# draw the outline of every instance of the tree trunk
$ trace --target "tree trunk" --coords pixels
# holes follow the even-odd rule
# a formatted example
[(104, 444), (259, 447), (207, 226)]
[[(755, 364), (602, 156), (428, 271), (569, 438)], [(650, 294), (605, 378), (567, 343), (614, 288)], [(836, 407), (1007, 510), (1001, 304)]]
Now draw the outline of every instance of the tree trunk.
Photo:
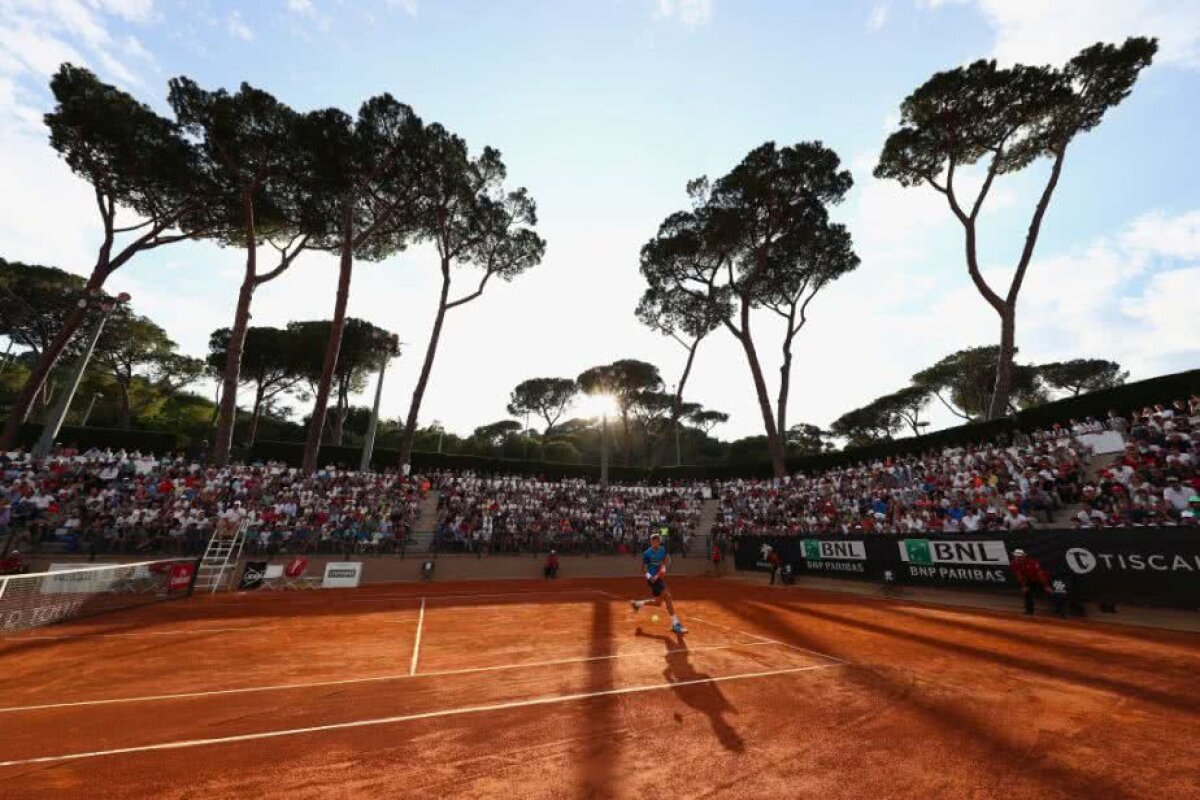
[(131, 409), (128, 385), (120, 381), (116, 381), (119, 391), (119, 427), (123, 430), (129, 430), (131, 427)]
[(1015, 350), (1015, 304), (1010, 304), (1001, 315), (1001, 338), (995, 383), (987, 416), (988, 420), (1007, 416), (1011, 389), (1013, 362)]
[(426, 389), (445, 317), (450, 285), (448, 264), (443, 264), (443, 282), (438, 307), (420, 374), (413, 393), (400, 446), (399, 464), (403, 465), (411, 463), (411, 454), (415, 437), (421, 402)]
[(242, 356), (250, 318), (250, 308), (255, 286), (255, 249), (252, 242), (248, 247), (245, 275), (239, 294), (231, 334), (226, 353), (226, 362), (223, 376), (217, 426), (211, 459), (219, 467), (228, 463), (236, 421), (236, 403)]
[(257, 386), (249, 428), (245, 440), (246, 447), (252, 447), (256, 439), (258, 425), (261, 418), (261, 414), (264, 392), (264, 384), (260, 375)]
[(352, 216), (352, 206), (348, 202), (344, 211), (339, 277), (334, 312), (321, 375), (314, 402), (314, 408), (310, 419), (302, 469), (309, 474), (317, 469), (323, 428), (326, 420), (328, 405), (344, 332), (346, 312), (353, 265)]
[(342, 446), (344, 439), (344, 427), (349, 408), (349, 401), (347, 391), (349, 387), (343, 386), (339, 387), (338, 398), (334, 411), (331, 429), (331, 437), (333, 445)]
[(741, 332), (737, 336), (743, 347), (753, 378), (766, 433), (773, 471), (776, 477), (786, 477), (785, 453), (780, 433), (777, 428), (760, 363), (750, 331), (749, 305), (743, 301), (741, 311)]
[(790, 376), (793, 357), (791, 346), (792, 340), (789, 336), (783, 343), (783, 360), (780, 370), (780, 384), (777, 398), (776, 421), (776, 428), (780, 436), (785, 435), (787, 430), (786, 422), (788, 401), (790, 389)]
[[(65, 320), (63, 325), (38, 360), (9, 411), (0, 440), (0, 451), (15, 450), (22, 425), (28, 417), (38, 396), (43, 392), (47, 379), (64, 351), (86, 318), (87, 310), (75, 306)], [(106, 273), (97, 265), (88, 282), (84, 291), (97, 290), (102, 286)]]
[(212, 415), (211, 415), (208, 427), (210, 431), (215, 428), (217, 422), (221, 401), (223, 384), (218, 381), (216, 391)]

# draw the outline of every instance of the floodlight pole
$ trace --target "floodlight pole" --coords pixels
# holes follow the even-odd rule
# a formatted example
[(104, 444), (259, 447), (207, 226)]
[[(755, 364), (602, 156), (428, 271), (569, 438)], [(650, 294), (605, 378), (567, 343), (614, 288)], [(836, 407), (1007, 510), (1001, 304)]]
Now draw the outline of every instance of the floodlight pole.
[(86, 427), (98, 398), (102, 396), (103, 393), (95, 392), (92, 397), (87, 408), (80, 424), (81, 427)]
[(607, 487), (609, 476), (608, 430), (607, 421), (607, 412), (602, 412), (602, 419), (601, 448), (601, 469), (600, 482), (602, 486)]
[(390, 356), (385, 352), (381, 358), (372, 411), (361, 457), (359, 469), (362, 473), (369, 470), (377, 433), (379, 413), (381, 402), (382, 391), (387, 364)]
[(94, 328), (67, 384), (42, 430), (41, 435), (32, 452), (33, 459), (40, 460), (49, 456), (78, 387), (107, 321), (119, 305), (129, 299), (128, 295), (122, 293), (115, 302), (108, 298), (83, 297), (79, 301), (80, 308), (84, 308), (97, 303), (103, 312)]

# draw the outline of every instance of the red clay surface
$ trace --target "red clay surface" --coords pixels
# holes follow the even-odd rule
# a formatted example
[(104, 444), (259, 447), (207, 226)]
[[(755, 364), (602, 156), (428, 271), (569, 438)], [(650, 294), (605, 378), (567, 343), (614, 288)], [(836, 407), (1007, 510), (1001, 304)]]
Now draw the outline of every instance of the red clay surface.
[(886, 602), (853, 596), (677, 577), (671, 583), (690, 634), (676, 638), (646, 610), (634, 617), (623, 598), (642, 589), (637, 580), (469, 583), (198, 598), (0, 637), (0, 798), (575, 798), (1196, 798), (1200, 747), (1200, 635)]

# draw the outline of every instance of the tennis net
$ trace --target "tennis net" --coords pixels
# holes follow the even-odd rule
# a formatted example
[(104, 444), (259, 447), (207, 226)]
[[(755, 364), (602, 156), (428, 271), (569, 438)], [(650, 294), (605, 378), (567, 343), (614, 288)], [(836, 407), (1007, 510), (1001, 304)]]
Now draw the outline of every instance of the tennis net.
[(77, 567), (70, 565), (51, 565), (49, 572), (0, 576), (0, 631), (19, 631), (87, 616), (173, 600), (190, 595), (197, 565), (195, 558)]

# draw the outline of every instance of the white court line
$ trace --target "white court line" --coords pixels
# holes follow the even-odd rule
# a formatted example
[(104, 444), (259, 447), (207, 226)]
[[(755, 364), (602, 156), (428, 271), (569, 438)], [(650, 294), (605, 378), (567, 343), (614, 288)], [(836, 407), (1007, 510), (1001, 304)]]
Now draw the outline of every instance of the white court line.
[[(417, 600), (423, 596), (427, 597), (430, 601), (442, 598), (457, 598), (461, 599), (536, 596), (548, 596), (605, 593), (600, 590), (583, 588), (567, 590), (494, 593), (448, 593), (427, 595), (409, 594), (398, 594), (378, 595), (367, 598), (345, 598), (330, 596), (323, 599), (289, 599), (287, 605), (336, 605), (343, 602), (356, 603), (390, 602), (403, 599)], [(247, 603), (244, 599), (240, 600), (231, 598), (205, 601), (217, 606), (237, 605), (241, 607), (252, 608), (259, 604), (269, 606), (278, 597), (281, 601), (288, 595), (280, 593), (267, 600), (255, 600)], [(184, 606), (179, 610), (191, 610), (192, 606)]]
[(410, 667), (409, 675), (415, 675), (417, 670), (420, 646), (423, 628), (423, 622), (425, 614), (425, 598), (422, 597), (414, 643)]
[(749, 633), (745, 631), (740, 631), (736, 628), (721, 624), (692, 614), (688, 619), (693, 619), (701, 622), (705, 625), (711, 625), (733, 633), (737, 633), (774, 644), (778, 644), (802, 652), (809, 652), (813, 655), (827, 658), (837, 664), (844, 664), (851, 663), (837, 656), (831, 656), (826, 652), (803, 647), (797, 644), (792, 644), (775, 639), (769, 639), (765, 636), (760, 636), (756, 633)]
[(486, 705), (462, 707), (403, 715), (221, 737), (178, 741), (113, 749), (4, 761), (0, 761), (0, 767), (79, 760), (107, 756), (184, 749), (212, 745), (252, 741), (331, 731), (396, 724), (404, 722), (570, 702), (600, 697), (650, 692), (689, 686), (768, 677), (836, 667), (836, 663), (796, 667), (697, 679), (562, 695), (555, 695)]
[(131, 637), (187, 635), (199, 633), (228, 632), (239, 631), (261, 630), (268, 626), (259, 626), (243, 626), (223, 628), (211, 628), (153, 632), (127, 633), (70, 634), (58, 636), (29, 636), (15, 635), (0, 637), (0, 642), (41, 641), (66, 640), (86, 638)]
[[(830, 660), (839, 664), (849, 664), (845, 660), (822, 652), (754, 634), (727, 626), (693, 615), (687, 615), (688, 620), (694, 620), (734, 633), (756, 639), (765, 643), (769, 643), (816, 655)], [(594, 590), (615, 599), (626, 599), (613, 593), (601, 590)]]
[(429, 678), (562, 665), (645, 656), (660, 656), (682, 652), (711, 651), (780, 644), (772, 641), (668, 649), (664, 650), (650, 649), (607, 655), (569, 658), (537, 662), (516, 663), (426, 672), (421, 674), (401, 673), (367, 677), (216, 690), (211, 690), (120, 698), (114, 698), (0, 708), (0, 713), (13, 713), (67, 708), (160, 701), (230, 695), (396, 681), (418, 678)]

